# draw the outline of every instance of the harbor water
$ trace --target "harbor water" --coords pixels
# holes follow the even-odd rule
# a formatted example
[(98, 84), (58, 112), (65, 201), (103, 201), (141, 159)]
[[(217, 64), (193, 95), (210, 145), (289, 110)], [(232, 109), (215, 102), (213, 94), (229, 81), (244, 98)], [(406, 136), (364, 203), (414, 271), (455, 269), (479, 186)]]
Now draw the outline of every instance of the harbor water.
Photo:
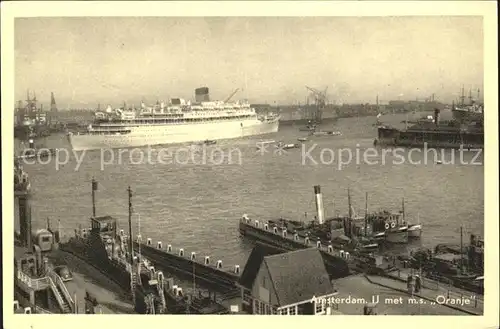
[[(221, 259), (225, 265), (237, 264), (244, 265), (253, 244), (238, 237), (238, 221), (244, 213), (260, 221), (282, 217), (299, 220), (303, 219), (312, 220), (315, 213), (313, 185), (321, 185), (326, 216), (347, 214), (347, 188), (351, 189), (352, 203), (356, 215), (363, 216), (365, 211), (365, 193), (368, 192), (368, 211), (385, 209), (399, 211), (404, 197), (406, 218), (411, 223), (419, 221), (423, 224), (422, 246), (431, 247), (438, 243), (459, 243), (460, 226), (464, 227), (464, 234), (472, 233), (483, 235), (484, 217), (484, 170), (482, 153), (476, 160), (475, 152), (464, 153), (461, 161), (457, 152), (454, 164), (449, 164), (452, 151), (438, 152), (438, 157), (443, 163), (438, 165), (431, 154), (426, 164), (422, 153), (412, 152), (412, 161), (394, 162), (396, 155), (386, 154), (383, 162), (380, 153), (364, 162), (363, 153), (372, 147), (377, 134), (374, 117), (354, 117), (324, 125), (321, 129), (340, 131), (342, 136), (310, 136), (305, 144), (305, 151), (315, 148), (310, 154), (316, 163), (305, 157), (302, 147), (275, 153), (271, 147), (265, 152), (257, 150), (256, 142), (268, 139), (298, 144), (297, 138), (307, 136), (307, 132), (299, 131), (298, 126), (283, 126), (277, 134), (224, 141), (205, 147), (209, 150), (217, 148), (233, 156), (220, 164), (183, 161), (188, 163), (161, 164), (157, 161), (140, 161), (124, 152), (121, 161), (116, 160), (102, 167), (101, 150), (86, 151), (79, 167), (74, 155), (66, 164), (57, 169), (54, 158), (46, 164), (23, 164), (30, 177), (33, 197), (33, 228), (44, 227), (48, 217), (54, 226), (59, 220), (64, 235), (71, 235), (78, 226), (87, 227), (92, 213), (91, 192), (91, 180), (94, 176), (99, 184), (96, 194), (96, 215), (110, 215), (117, 218), (120, 228), (127, 231), (128, 205), (126, 188), (130, 185), (133, 191), (133, 235), (140, 233), (143, 237), (184, 249), (187, 254), (193, 251), (200, 255), (210, 255), (212, 260)], [(52, 148), (71, 148), (64, 135), (52, 135), (38, 142)], [(350, 149), (354, 159), (340, 168), (337, 158), (331, 161), (331, 154), (337, 157), (341, 149)], [(406, 119), (407, 115), (387, 115), (381, 120), (397, 124)], [(356, 149), (362, 154), (360, 159), (355, 157)], [(408, 159), (410, 150), (401, 152)], [(16, 150), (20, 149), (20, 143), (16, 140)], [(103, 154), (109, 163), (110, 154)], [(341, 157), (346, 161), (346, 150)]]

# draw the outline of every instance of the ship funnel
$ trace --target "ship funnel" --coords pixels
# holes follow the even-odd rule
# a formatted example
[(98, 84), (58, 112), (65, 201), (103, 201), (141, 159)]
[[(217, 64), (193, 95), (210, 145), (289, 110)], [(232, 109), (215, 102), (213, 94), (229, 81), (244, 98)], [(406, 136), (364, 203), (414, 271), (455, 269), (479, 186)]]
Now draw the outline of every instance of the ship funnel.
[(439, 124), (440, 115), (440, 111), (439, 109), (435, 109), (434, 112), (434, 122), (437, 127)]
[(315, 199), (316, 203), (317, 217), (319, 225), (324, 223), (324, 216), (323, 201), (320, 187), (321, 186), (317, 185), (315, 186), (314, 187)]
[(210, 101), (209, 92), (209, 88), (207, 87), (203, 87), (195, 89), (195, 98), (196, 102), (200, 103), (201, 102), (208, 102)]

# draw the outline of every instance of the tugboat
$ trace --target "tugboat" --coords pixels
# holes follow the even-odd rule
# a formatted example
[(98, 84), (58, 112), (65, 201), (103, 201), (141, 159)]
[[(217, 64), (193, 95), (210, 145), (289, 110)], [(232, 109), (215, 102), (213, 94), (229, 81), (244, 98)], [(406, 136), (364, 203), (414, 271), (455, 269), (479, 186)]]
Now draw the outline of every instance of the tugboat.
[(305, 215), (305, 221), (303, 222), (280, 218), (278, 221), (269, 220), (269, 224), (284, 228), (288, 231), (297, 233), (299, 237), (303, 238), (308, 237), (312, 240), (320, 240), (336, 248), (353, 250), (355, 249), (361, 252), (378, 250), (379, 246), (378, 242), (374, 239), (366, 234), (364, 234), (362, 225), (356, 225), (357, 218), (353, 218), (353, 212), (350, 200), (350, 192), (348, 189), (349, 215), (346, 217), (335, 217), (325, 218), (324, 214), (322, 196), (320, 186), (314, 186), (317, 216), (315, 216), (313, 221), (307, 222), (307, 212)]
[(75, 236), (65, 243), (60, 243), (60, 249), (76, 255), (95, 267), (125, 288), (129, 287), (135, 307), (136, 312), (142, 314), (163, 314), (167, 312), (166, 300), (164, 293), (165, 278), (161, 271), (155, 271), (147, 259), (134, 254), (130, 238), (132, 234), (131, 225), (132, 206), (131, 202), (132, 194), (130, 186), (128, 190), (129, 198), (129, 237), (121, 229), (118, 235), (116, 219), (110, 216), (96, 217), (95, 212), (94, 194), (97, 189), (97, 182), (92, 179), (93, 215), (90, 219), (90, 229), (83, 229), (75, 230)]
[(372, 225), (374, 239), (375, 238), (378, 240), (382, 240), (389, 243), (401, 244), (408, 243), (408, 226), (401, 219), (401, 213), (392, 213), (386, 210), (374, 213), (368, 215), (368, 220)]
[[(416, 224), (407, 223), (408, 229), (408, 238), (417, 239), (421, 237), (422, 231), (422, 225), (420, 224), (419, 215), (417, 215), (418, 219)], [(405, 221), (405, 216), (404, 199), (403, 197), (402, 206), (403, 221)]]

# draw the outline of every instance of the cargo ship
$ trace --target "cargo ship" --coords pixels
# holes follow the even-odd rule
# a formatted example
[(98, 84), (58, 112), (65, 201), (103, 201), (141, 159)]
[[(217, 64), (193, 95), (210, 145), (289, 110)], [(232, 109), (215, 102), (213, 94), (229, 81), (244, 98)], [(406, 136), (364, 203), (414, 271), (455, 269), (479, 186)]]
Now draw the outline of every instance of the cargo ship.
[(440, 109), (435, 109), (433, 120), (429, 122), (421, 121), (404, 129), (400, 129), (382, 124), (378, 126), (378, 137), (374, 142), (375, 145), (399, 146), (408, 147), (421, 147), (449, 148), (482, 149), (484, 146), (484, 130), (483, 123), (471, 121), (461, 122), (454, 120), (441, 122), (439, 117), (440, 113)]
[(479, 102), (479, 96), (480, 92), (478, 89), (478, 95), (476, 100), (473, 99), (471, 89), (469, 92), (469, 101), (466, 105), (465, 101), (464, 90), (462, 87), (462, 91), (459, 103), (452, 105), (452, 111), (453, 119), (459, 123), (476, 122), (483, 122), (484, 118), (484, 104)]
[[(35, 93), (32, 97), (29, 91), (27, 91), (27, 97), (24, 107), (22, 101), (18, 101), (15, 111), (14, 120), (15, 120), (14, 133), (14, 137), (21, 140), (25, 140), (29, 138), (45, 137), (50, 135), (49, 122), (50, 124), (50, 114), (43, 109), (43, 104), (39, 105)], [(51, 96), (51, 101), (55, 103), (53, 93)]]
[(69, 133), (68, 137), (73, 150), (78, 151), (106, 148), (139, 147), (150, 145), (160, 145), (211, 140), (228, 139), (273, 133), (278, 132), (280, 116), (276, 114), (260, 115), (246, 102), (228, 102), (236, 91), (223, 101), (210, 101), (208, 87), (202, 87), (195, 90), (196, 101), (193, 102), (178, 98), (171, 99), (169, 104), (161, 103), (149, 108), (142, 102), (141, 109), (125, 108), (113, 109), (109, 105), (105, 112), (95, 112), (95, 122), (89, 125), (85, 132)]
[(318, 106), (310, 104), (305, 105), (291, 106), (280, 106), (280, 124), (285, 125), (298, 125), (305, 124), (309, 126), (302, 129), (307, 130), (310, 128), (320, 123), (324, 123), (333, 122), (338, 119), (337, 110), (334, 105), (329, 104), (322, 108), (320, 114), (318, 111)]

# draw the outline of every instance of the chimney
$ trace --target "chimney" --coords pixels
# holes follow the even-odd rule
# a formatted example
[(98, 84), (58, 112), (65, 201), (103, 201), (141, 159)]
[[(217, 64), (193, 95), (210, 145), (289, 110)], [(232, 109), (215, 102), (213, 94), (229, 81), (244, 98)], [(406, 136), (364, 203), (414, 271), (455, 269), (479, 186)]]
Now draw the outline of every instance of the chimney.
[(324, 213), (322, 196), (319, 184), (313, 187), (315, 188), (314, 189), (315, 197), (317, 214), (318, 224), (323, 224), (324, 222)]
[(434, 111), (434, 122), (437, 127), (439, 125), (440, 111), (440, 110), (436, 108)]
[(473, 234), (471, 234), (470, 237), (470, 244), (471, 246), (475, 246), (476, 244), (476, 236)]
[(19, 203), (19, 218), (20, 236), (22, 244), (30, 250), (32, 249), (31, 226), (31, 207), (28, 193), (24, 193), (19, 195), (18, 199)]
[(209, 92), (209, 88), (205, 87), (203, 87), (195, 89), (195, 99), (197, 103), (210, 101)]

